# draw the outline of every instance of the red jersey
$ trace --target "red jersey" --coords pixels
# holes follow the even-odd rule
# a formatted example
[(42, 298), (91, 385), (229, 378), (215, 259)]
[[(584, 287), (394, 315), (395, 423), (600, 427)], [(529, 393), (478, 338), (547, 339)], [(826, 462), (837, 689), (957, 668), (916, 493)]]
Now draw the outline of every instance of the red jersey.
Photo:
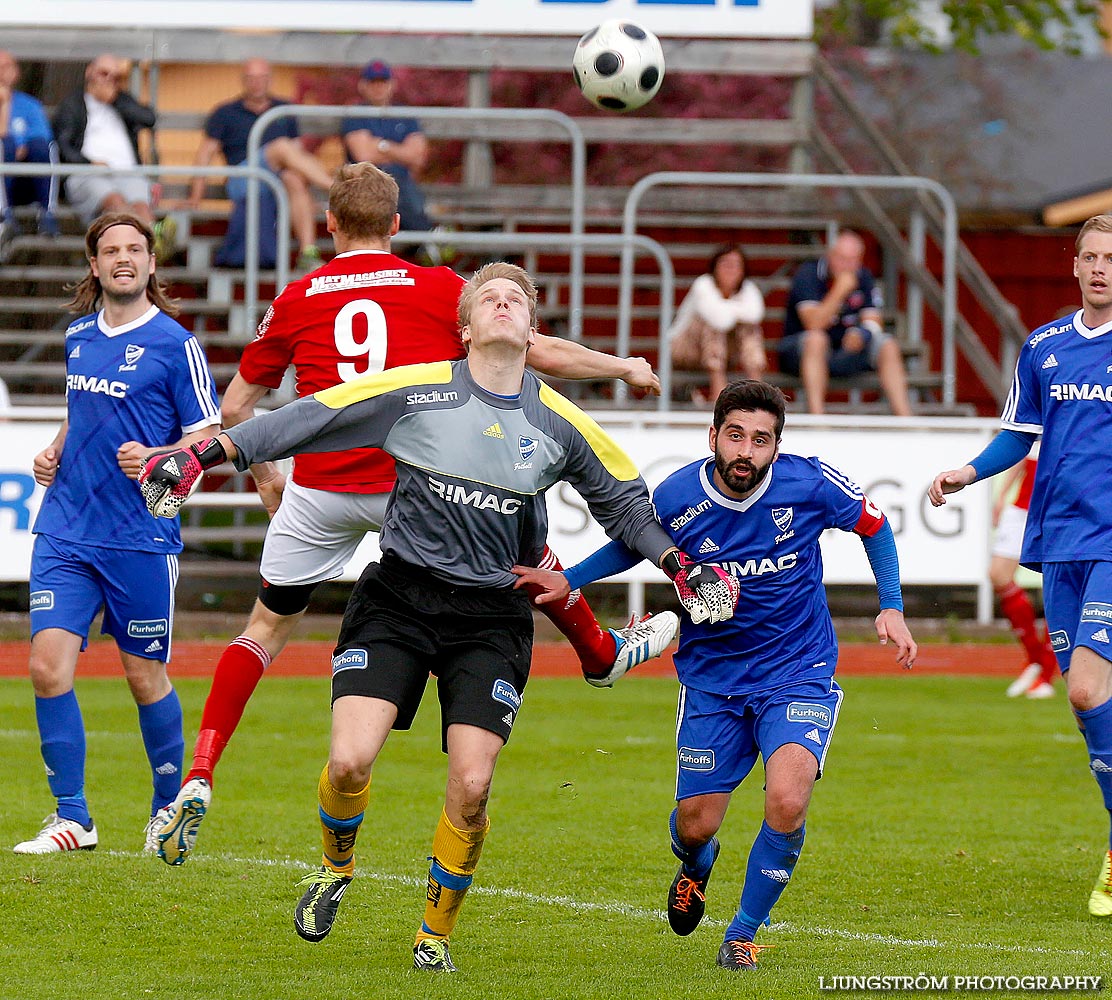
[[(324, 266), (289, 284), (264, 315), (253, 341), (244, 350), (238, 372), (249, 383), (277, 389), (289, 364), (295, 367), (297, 395), (305, 396), (363, 376), (403, 365), (460, 359), (466, 354), (458, 332), (457, 305), (464, 280), (448, 267), (421, 267), (384, 251), (356, 250), (340, 254)], [(302, 486), (332, 492), (371, 493), (390, 492), (395, 482), (394, 460), (379, 449), (353, 449), (347, 451), (297, 455), (292, 478)]]

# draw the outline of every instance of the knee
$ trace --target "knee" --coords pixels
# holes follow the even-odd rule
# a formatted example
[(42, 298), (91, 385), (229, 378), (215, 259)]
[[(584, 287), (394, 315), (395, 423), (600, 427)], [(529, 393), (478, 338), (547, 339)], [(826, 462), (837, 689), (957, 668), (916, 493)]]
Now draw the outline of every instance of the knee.
[(333, 788), (340, 792), (348, 794), (364, 789), (370, 778), (371, 765), (358, 755), (333, 748), (328, 763), (328, 778)]
[(37, 697), (53, 697), (64, 693), (71, 686), (68, 681), (68, 672), (55, 660), (38, 652), (33, 646), (29, 662), (29, 672), (34, 692)]
[(765, 820), (773, 829), (783, 832), (794, 831), (804, 824), (810, 794), (806, 790), (794, 788), (767, 789), (765, 804)]
[(676, 816), (676, 831), (680, 840), (685, 846), (692, 847), (700, 846), (710, 841), (717, 832), (720, 825), (719, 817), (716, 811), (698, 807), (684, 809), (682, 802)]
[(456, 803), (462, 817), (470, 825), (481, 826), (485, 818), (491, 783), (491, 776), (484, 770), (464, 770), (450, 774), (448, 781), (449, 788), (447, 797)]
[(902, 366), (903, 362), (902, 353), (896, 340), (891, 337), (886, 337), (879, 346), (877, 354), (878, 365), (880, 363), (894, 364)]
[(125, 666), (125, 675), (129, 688), (136, 703), (142, 705), (152, 704), (168, 694), (171, 687), (164, 663), (156, 661), (143, 661), (141, 665)]

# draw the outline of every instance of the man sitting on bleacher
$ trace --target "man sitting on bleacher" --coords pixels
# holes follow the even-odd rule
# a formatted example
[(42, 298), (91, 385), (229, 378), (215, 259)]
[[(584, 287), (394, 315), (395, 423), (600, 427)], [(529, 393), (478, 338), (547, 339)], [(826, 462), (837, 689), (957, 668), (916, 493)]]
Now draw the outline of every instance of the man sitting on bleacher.
[(865, 246), (859, 234), (843, 229), (820, 260), (802, 263), (793, 280), (786, 309), (784, 336), (778, 348), (781, 371), (801, 378), (809, 413), (823, 414), (829, 377), (846, 377), (876, 371), (894, 415), (911, 416), (906, 373), (898, 341), (884, 333), (881, 323), (882, 296), (869, 270), (863, 265)]
[[(16, 89), (20, 74), (19, 64), (9, 51), (0, 51), (0, 160), (12, 163), (56, 163), (58, 158), (51, 127), (42, 104), (34, 97)], [(60, 233), (55, 217), (57, 178), (44, 175), (32, 177), (6, 176), (0, 188), (0, 223), (6, 235), (15, 235), (19, 228), (13, 212), (14, 206), (38, 203), (38, 229), (43, 235), (56, 236)]]
[[(298, 125), (294, 117), (275, 120), (263, 132), (259, 165), (281, 178), (289, 198), (292, 231), (299, 244), (298, 269), (310, 271), (321, 264), (321, 256), (316, 244), (317, 211), (311, 193), (312, 186), (328, 191), (333, 179), (328, 170), (300, 144)], [(203, 139), (194, 160), (194, 166), (208, 166), (219, 152), (230, 166), (246, 162), (248, 138), (252, 126), (266, 110), (292, 103), (270, 95), (271, 67), (265, 59), (253, 58), (245, 62), (243, 68), (243, 93), (239, 98), (216, 107), (205, 123)], [(227, 238), (216, 259), (219, 266), (242, 266), (244, 262), (244, 223), (247, 180), (236, 176), (227, 182), (227, 192), (235, 204)], [(273, 266), (275, 253), (273, 235), (274, 202), (268, 187), (260, 183), (260, 262), (265, 266)], [(191, 184), (189, 205), (195, 208), (204, 196), (205, 178), (197, 176)]]

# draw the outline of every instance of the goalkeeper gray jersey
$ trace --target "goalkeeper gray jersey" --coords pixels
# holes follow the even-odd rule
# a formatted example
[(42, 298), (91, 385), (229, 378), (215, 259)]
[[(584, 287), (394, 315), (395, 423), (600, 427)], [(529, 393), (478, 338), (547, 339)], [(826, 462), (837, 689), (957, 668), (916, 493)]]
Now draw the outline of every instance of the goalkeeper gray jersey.
[(646, 485), (632, 462), (594, 420), (528, 371), (520, 395), (508, 398), (492, 394), (475, 383), (465, 360), (402, 367), (338, 385), (226, 430), (237, 448), (236, 467), (312, 452), (379, 446), (397, 460), (397, 479), (379, 538), (382, 550), (428, 570), (438, 578), (461, 586), (508, 587), (517, 579), (508, 571), (514, 563), (537, 565), (548, 532), (544, 491), (564, 479), (582, 495), (595, 518), (612, 538), (618, 538), (656, 564), (673, 542), (656, 521)]

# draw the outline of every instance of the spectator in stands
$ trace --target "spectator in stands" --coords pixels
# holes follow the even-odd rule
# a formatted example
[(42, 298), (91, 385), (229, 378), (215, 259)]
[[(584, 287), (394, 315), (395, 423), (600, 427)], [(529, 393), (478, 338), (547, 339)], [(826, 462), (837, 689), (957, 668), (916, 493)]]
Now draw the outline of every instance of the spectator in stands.
[(381, 60), (375, 60), (365, 65), (357, 85), (358, 94), (367, 109), (363, 114), (343, 120), (341, 131), (344, 147), (350, 162), (371, 162), (395, 179), (399, 188), (398, 208), (402, 230), (431, 231), (435, 226), (426, 213), (424, 196), (415, 179), (425, 168), (429, 154), (428, 142), (417, 119), (381, 116), (373, 110), (390, 106), (394, 88), (394, 81), (390, 66)]
[(139, 146), (139, 134), (144, 129), (153, 129), (157, 118), (154, 109), (141, 103), (125, 90), (126, 64), (113, 54), (103, 54), (96, 57), (85, 69), (83, 90), (73, 92), (62, 100), (55, 111), (53, 126), (61, 161), (70, 164), (96, 164), (111, 167), (112, 173), (71, 175), (65, 182), (66, 196), (86, 224), (103, 213), (128, 212), (154, 228), (156, 259), (165, 260), (172, 254), (176, 227), (172, 219), (153, 220), (151, 185), (145, 176), (130, 170), (142, 162)]
[(759, 380), (767, 369), (761, 326), (765, 311), (764, 299), (757, 285), (747, 277), (747, 261), (743, 248), (737, 244), (727, 244), (716, 249), (708, 263), (706, 272), (696, 278), (678, 310), (668, 336), (673, 368), (681, 370), (701, 370), (707, 373), (709, 381), (707, 390), (698, 389), (693, 392), (693, 398), (701, 402), (716, 399), (725, 387), (732, 345), (742, 377)]
[[(0, 50), (0, 146), (3, 163), (56, 163), (58, 158), (52, 130), (43, 106), (37, 99), (15, 88), (20, 76), (20, 67), (10, 52)], [(0, 188), (0, 223), (8, 235), (14, 235), (19, 229), (12, 210), (14, 206), (36, 203), (39, 207), (38, 228), (42, 235), (57, 236), (59, 231), (55, 215), (57, 178), (49, 176), (31, 177), (6, 176)]]
[(785, 319), (784, 336), (779, 346), (780, 370), (801, 378), (810, 413), (823, 413), (829, 376), (841, 377), (876, 371), (894, 415), (911, 416), (906, 373), (898, 342), (884, 333), (881, 323), (882, 298), (871, 274), (863, 264), (865, 245), (859, 234), (844, 229), (831, 243), (822, 259), (804, 263), (797, 271), (790, 290)]
[[(327, 192), (334, 179), (317, 158), (300, 144), (297, 120), (291, 117), (272, 121), (263, 134), (261, 165), (281, 178), (289, 197), (292, 231), (299, 244), (297, 267), (302, 270), (309, 270), (321, 265), (321, 255), (316, 243), (317, 214), (311, 191), (312, 186)], [(206, 121), (203, 139), (194, 160), (195, 165), (208, 166), (219, 152), (230, 166), (246, 162), (248, 137), (253, 124), (268, 109), (293, 103), (270, 95), (272, 76), (270, 63), (260, 58), (251, 58), (244, 63), (242, 76), (243, 92), (239, 98), (216, 107)], [(227, 185), (228, 195), (236, 204), (236, 213), (243, 213), (248, 182), (243, 178), (231, 178)], [(199, 177), (192, 182), (189, 202), (193, 208), (201, 202), (206, 179)], [(235, 213), (224, 249), (229, 249), (235, 238), (231, 231), (237, 231)], [(243, 265), (241, 250), (237, 259), (217, 260), (226, 265)], [(267, 188), (261, 184), (262, 198), (270, 197)]]

